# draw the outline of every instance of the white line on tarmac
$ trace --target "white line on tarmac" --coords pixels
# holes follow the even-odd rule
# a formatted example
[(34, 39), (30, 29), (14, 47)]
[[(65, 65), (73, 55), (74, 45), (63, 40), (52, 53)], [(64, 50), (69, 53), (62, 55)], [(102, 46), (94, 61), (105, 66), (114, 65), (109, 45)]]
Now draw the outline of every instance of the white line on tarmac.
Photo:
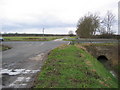
[(19, 88), (21, 86), (26, 86), (27, 84), (27, 82), (29, 82), (31, 78), (32, 77), (18, 77), (14, 82), (9, 85), (9, 87)]
[(62, 39), (56, 39), (52, 41), (61, 41), (65, 38), (60, 38)]
[(18, 75), (21, 74), (31, 74), (29, 73), (33, 74), (31, 73), (36, 73), (40, 71), (41, 70), (32, 70), (20, 69), (13, 69), (15, 70), (9, 69), (11, 70), (7, 69), (2, 69), (1, 71), (0, 69), (0, 74), (6, 74), (12, 76)]
[[(20, 75), (21, 73), (21, 75), (34, 74), (40, 71), (41, 70), (33, 70), (19, 69), (13, 69), (15, 70), (9, 69), (11, 70), (7, 69), (0, 69), (0, 74), (6, 74), (12, 76)], [(23, 77), (17, 77), (17, 79), (10, 84), (9, 83), (8, 87), (21, 88), (23, 87), (24, 88), (30, 80), (32, 78), (27, 76), (28, 77), (24, 76), (21, 76)]]
[(70, 45), (70, 41), (69, 43), (66, 45)]
[(42, 41), (41, 45), (45, 44), (43, 43)]

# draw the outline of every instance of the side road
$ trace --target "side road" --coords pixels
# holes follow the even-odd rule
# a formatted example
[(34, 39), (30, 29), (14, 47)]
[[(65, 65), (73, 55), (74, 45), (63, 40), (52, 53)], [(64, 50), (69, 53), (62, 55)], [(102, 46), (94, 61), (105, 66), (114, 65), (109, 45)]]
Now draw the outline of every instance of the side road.
[(3, 88), (9, 87), (16, 88), (27, 88), (31, 87), (29, 82), (31, 82), (33, 81), (33, 77), (39, 72), (42, 65), (43, 59), (46, 53), (62, 44), (68, 44), (68, 42), (64, 41), (46, 41), (42, 42), (30, 41), (29, 42), (23, 41), (13, 41), (9, 42), (3, 42), (3, 44), (9, 46), (13, 48), (2, 52), (2, 68), (0, 68), (0, 72), (3, 76), (2, 80)]

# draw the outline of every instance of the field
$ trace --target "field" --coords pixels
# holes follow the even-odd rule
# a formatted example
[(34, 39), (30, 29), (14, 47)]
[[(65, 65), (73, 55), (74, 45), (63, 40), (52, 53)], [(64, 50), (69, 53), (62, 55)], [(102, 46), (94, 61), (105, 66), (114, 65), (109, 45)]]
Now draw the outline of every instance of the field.
[(81, 47), (76, 45), (63, 45), (51, 51), (46, 61), (43, 66), (41, 71), (38, 76), (37, 80), (37, 84), (36, 84), (35, 88), (117, 88), (118, 86), (117, 81), (112, 75), (97, 59), (92, 56)]
[(14, 37), (3, 37), (5, 41), (47, 41), (54, 40), (59, 38), (63, 38), (59, 36), (59, 37), (52, 36), (46, 37), (36, 37), (30, 36), (32, 37), (28, 36), (29, 37), (25, 36), (27, 37), (16, 36), (12, 36)]

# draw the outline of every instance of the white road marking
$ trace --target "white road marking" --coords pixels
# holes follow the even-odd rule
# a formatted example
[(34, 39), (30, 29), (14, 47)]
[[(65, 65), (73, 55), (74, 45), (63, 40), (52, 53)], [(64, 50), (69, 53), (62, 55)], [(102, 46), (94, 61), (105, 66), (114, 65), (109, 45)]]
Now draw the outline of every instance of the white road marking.
[(70, 41), (69, 43), (66, 45), (70, 45)]
[(41, 43), (42, 46), (44, 43)]
[(56, 39), (52, 41), (61, 41), (65, 38), (60, 38), (62, 39)]
[(32, 70), (31, 73), (36, 73), (40, 71), (41, 70)]
[(26, 78), (26, 82), (30, 82), (28, 81), (32, 78), (28, 77)]
[(27, 82), (29, 82), (31, 78), (29, 77), (18, 77), (14, 82), (9, 85), (9, 87), (16, 87), (17, 88), (21, 86), (26, 86), (27, 84)]
[(24, 77), (18, 77), (16, 81), (16, 82), (18, 81), (22, 81), (26, 78)]
[(24, 71), (26, 70), (24, 69), (14, 69), (16, 70), (12, 70), (10, 73), (9, 71), (9, 75), (16, 75), (20, 74)]
[[(24, 88), (30, 80), (32, 78), (27, 76), (26, 76), (28, 74), (33, 74), (38, 72), (41, 70), (33, 70), (19, 69), (13, 69), (15, 70), (9, 69), (11, 70), (7, 69), (3, 69), (1, 70), (0, 68), (0, 74), (6, 74), (12, 76), (13, 76), (21, 74), (23, 76), (21, 77), (22, 76), (17, 77), (17, 79), (12, 83), (8, 85), (8, 87), (21, 88), (19, 87), (23, 88), (22, 87)], [(24, 75), (22, 74), (25, 74), (25, 77)]]
[(11, 70), (7, 69), (2, 69), (1, 71), (0, 69), (0, 74), (7, 74), (11, 76), (20, 75), (18, 74), (23, 74), (36, 73), (40, 71), (41, 70), (31, 70), (19, 69), (13, 69), (15, 70), (9, 69)]
[(21, 73), (24, 74), (30, 73), (31, 70), (25, 70), (25, 71)]

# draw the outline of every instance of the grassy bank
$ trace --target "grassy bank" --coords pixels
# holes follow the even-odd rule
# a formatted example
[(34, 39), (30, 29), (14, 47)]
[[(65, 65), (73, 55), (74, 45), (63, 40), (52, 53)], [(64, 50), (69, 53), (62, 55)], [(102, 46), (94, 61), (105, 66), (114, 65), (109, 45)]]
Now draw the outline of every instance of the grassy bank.
[(0, 45), (0, 51), (4, 51), (10, 49), (12, 48), (4, 45)]
[(74, 40), (70, 39), (62, 39), (65, 41), (77, 41), (73, 39)]
[(39, 73), (38, 80), (36, 87), (37, 88), (117, 88), (117, 80), (113, 77), (110, 72), (106, 70), (100, 62), (99, 62), (93, 57), (88, 53), (84, 50), (80, 48), (82, 47), (77, 46), (73, 46), (73, 45), (68, 46), (64, 45), (65, 46), (62, 46), (53, 50), (49, 55), (47, 60), (42, 68), (41, 72)]
[(62, 37), (21, 37), (15, 36), (13, 37), (2, 37), (6, 40), (4, 41), (47, 41), (54, 40)]
[(86, 46), (113, 46), (118, 47), (118, 43), (81, 43), (81, 45)]
[[(109, 59), (109, 62), (108, 62), (110, 66), (109, 67), (115, 72), (117, 72), (115, 73), (119, 76), (117, 77), (120, 77), (119, 72), (120, 74), (120, 64), (117, 62), (119, 62), (119, 58), (118, 57), (120, 54), (119, 55), (120, 48), (117, 47), (120, 47), (118, 43), (98, 43), (100, 44), (96, 43), (84, 43), (80, 45), (84, 46), (87, 50), (87, 51), (91, 53), (92, 55), (96, 57), (96, 54), (100, 53), (102, 50), (103, 54), (104, 55)], [(104, 54), (105, 52), (107, 55)]]

